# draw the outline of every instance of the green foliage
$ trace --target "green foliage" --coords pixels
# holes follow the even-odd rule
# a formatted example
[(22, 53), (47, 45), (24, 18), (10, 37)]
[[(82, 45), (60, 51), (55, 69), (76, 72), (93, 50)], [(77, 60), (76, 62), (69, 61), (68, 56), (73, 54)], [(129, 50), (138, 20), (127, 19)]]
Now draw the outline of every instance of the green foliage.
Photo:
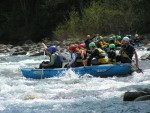
[(60, 39), (58, 40), (69, 38), (74, 38), (83, 37), (90, 33), (91, 35), (96, 33), (101, 34), (118, 34), (134, 33), (132, 34), (139, 33), (149, 33), (150, 25), (150, 9), (149, 11), (150, 4), (150, 0), (1, 0), (0, 3), (1, 10), (0, 11), (0, 41), (10, 42), (14, 42), (14, 43), (27, 40), (38, 41), (43, 40), (41, 39), (48, 36), (50, 40), (53, 39)]
[[(82, 19), (79, 15), (78, 12), (72, 11), (70, 14), (70, 19), (63, 24), (59, 25), (54, 33), (58, 35), (60, 30), (61, 32), (65, 31), (68, 35), (69, 36), (74, 37), (78, 36), (82, 36), (86, 34), (97, 34), (95, 33), (104, 34), (109, 34), (113, 33), (118, 34), (123, 33), (121, 34), (130, 33), (134, 33), (140, 31), (139, 29), (142, 29), (142, 26), (144, 26), (144, 24), (142, 24), (144, 20), (143, 17), (144, 16), (143, 13), (147, 13), (143, 10), (146, 8), (142, 7), (141, 6), (141, 2), (144, 2), (144, 0), (139, 1), (135, 0), (123, 0), (125, 1), (119, 0), (112, 0), (114, 1), (108, 0), (97, 0), (93, 1), (92, 1), (90, 5), (83, 10), (84, 14), (84, 16), (82, 16)], [(67, 29), (61, 29), (61, 25), (62, 27)], [(147, 20), (146, 17), (145, 20)], [(139, 8), (140, 6), (140, 10)], [(142, 19), (141, 17), (142, 15)]]

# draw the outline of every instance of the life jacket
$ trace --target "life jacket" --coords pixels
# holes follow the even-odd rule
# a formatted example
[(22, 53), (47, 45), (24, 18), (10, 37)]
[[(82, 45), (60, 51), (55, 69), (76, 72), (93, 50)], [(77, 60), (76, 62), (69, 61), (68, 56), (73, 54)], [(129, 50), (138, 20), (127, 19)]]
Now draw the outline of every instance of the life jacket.
[[(81, 53), (77, 52), (74, 53), (76, 56), (75, 62), (70, 66), (73, 67), (78, 67), (83, 66)], [(71, 60), (73, 58), (72, 55), (74, 54), (71, 54)]]
[(62, 66), (63, 60), (62, 56), (57, 53), (53, 53), (56, 55), (54, 63), (54, 67), (56, 67), (61, 68)]
[(108, 43), (107, 43), (103, 40), (102, 40), (98, 42), (98, 47), (103, 48), (103, 47), (108, 45)]
[(115, 42), (116, 45), (121, 45), (121, 41), (117, 40)]
[(75, 63), (75, 67), (78, 67), (83, 66), (82, 58), (83, 60), (83, 58), (80, 52), (76, 52), (76, 58)]
[(111, 64), (115, 63), (116, 61), (116, 51), (112, 49), (108, 49), (107, 51), (108, 57), (108, 63)]
[(99, 51), (99, 55), (97, 59), (100, 64), (104, 64), (108, 62), (107, 61), (105, 57), (106, 55), (105, 51), (104, 51), (101, 49), (99, 48), (95, 48)]
[(78, 62), (82, 62), (82, 58), (81, 53), (77, 52), (76, 53), (76, 58), (75, 62), (80, 63)]
[(86, 50), (82, 49), (78, 49), (77, 52), (79, 52), (81, 55), (82, 59), (86, 59), (87, 55)]
[(122, 46), (120, 51), (119, 52), (121, 56), (121, 57), (128, 58), (132, 59), (135, 49), (134, 48), (132, 45), (128, 45), (126, 46)]

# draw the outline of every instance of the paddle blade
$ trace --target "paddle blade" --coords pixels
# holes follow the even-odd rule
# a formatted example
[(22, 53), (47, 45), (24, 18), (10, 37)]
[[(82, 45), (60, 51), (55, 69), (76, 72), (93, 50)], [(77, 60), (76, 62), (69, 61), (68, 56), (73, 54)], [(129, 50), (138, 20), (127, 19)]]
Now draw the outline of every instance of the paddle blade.
[(144, 74), (142, 69), (138, 68), (137, 68), (136, 72), (139, 73), (140, 73)]
[(132, 63), (132, 71), (137, 71), (135, 72), (144, 74), (142, 69), (141, 69), (134, 64), (134, 66)]

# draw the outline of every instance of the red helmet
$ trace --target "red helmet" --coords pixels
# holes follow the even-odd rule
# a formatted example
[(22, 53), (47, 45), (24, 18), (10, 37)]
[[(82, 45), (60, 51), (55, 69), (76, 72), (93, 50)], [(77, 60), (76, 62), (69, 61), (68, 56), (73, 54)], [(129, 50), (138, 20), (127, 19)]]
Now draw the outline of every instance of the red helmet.
[(79, 44), (78, 47), (78, 48), (82, 49), (80, 48), (84, 48), (85, 45), (83, 44)]
[(69, 48), (69, 50), (75, 50), (76, 48), (76, 46), (74, 45), (70, 45)]

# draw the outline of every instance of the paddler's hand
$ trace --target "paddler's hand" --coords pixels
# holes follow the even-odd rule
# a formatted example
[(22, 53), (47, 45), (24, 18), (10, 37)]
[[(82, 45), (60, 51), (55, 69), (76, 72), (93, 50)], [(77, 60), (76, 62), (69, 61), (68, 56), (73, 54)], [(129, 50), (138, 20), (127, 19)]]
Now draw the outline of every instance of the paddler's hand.
[(43, 62), (42, 66), (48, 66), (48, 64), (44, 64)]
[(68, 65), (65, 67), (69, 68), (72, 66)]
[(87, 66), (87, 59), (82, 61), (84, 66)]
[(43, 42), (42, 44), (45, 50), (47, 49), (47, 47)]

